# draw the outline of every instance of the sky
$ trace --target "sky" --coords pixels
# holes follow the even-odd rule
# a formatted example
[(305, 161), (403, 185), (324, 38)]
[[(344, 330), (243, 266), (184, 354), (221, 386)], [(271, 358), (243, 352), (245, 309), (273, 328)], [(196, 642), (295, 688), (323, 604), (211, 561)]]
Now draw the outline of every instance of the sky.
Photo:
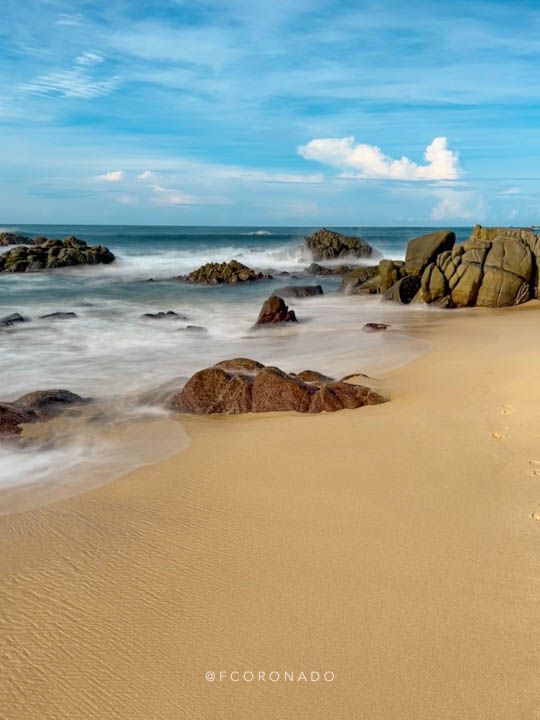
[(540, 225), (540, 0), (366, 1), (354, 0), (1, 0), (0, 45), (0, 227), (29, 223), (209, 225), (399, 226)]

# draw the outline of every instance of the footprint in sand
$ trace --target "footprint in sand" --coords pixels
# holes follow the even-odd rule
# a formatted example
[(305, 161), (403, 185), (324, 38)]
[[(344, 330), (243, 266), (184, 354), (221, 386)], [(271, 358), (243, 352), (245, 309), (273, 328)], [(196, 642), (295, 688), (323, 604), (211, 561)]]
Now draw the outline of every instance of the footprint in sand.
[(492, 432), (491, 435), (494, 439), (501, 440), (506, 438), (506, 434), (501, 432)]
[(532, 474), (536, 476), (540, 476), (540, 460), (533, 460), (529, 462), (532, 472)]
[(504, 415), (511, 415), (515, 413), (515, 408), (510, 405), (503, 405), (501, 410), (501, 414)]

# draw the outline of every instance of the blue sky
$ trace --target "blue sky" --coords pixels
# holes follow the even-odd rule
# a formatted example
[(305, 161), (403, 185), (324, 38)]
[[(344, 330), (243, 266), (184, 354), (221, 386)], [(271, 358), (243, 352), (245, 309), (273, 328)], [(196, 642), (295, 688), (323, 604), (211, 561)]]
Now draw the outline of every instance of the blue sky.
[(154, 0), (150, 3), (137, 0), (3, 0), (0, 33), (0, 226), (19, 223), (109, 223), (298, 225), (401, 225), (540, 224), (540, 63), (540, 1), (380, 2), (304, 0)]

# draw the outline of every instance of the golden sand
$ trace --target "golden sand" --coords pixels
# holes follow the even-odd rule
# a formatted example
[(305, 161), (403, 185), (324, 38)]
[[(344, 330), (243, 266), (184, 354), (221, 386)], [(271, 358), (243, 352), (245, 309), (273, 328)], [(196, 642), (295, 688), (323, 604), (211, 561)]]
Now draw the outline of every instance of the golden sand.
[[(533, 303), (520, 308), (464, 314), (425, 332), (435, 349), (407, 366), (388, 374), (381, 385), (393, 400), (384, 405), (315, 416), (279, 415), (190, 419), (185, 425), (192, 442), (184, 452), (162, 463), (142, 469), (108, 485), (43, 508), (0, 518), (3, 578), (0, 587), (2, 662), (0, 717), (10, 720), (179, 720), (276, 720), (532, 720), (540, 715), (540, 523), (532, 518), (540, 503), (540, 304)], [(301, 672), (334, 673), (334, 681), (298, 681)], [(235, 682), (234, 672), (255, 672), (255, 680)], [(219, 674), (213, 682), (204, 679), (208, 670)]]

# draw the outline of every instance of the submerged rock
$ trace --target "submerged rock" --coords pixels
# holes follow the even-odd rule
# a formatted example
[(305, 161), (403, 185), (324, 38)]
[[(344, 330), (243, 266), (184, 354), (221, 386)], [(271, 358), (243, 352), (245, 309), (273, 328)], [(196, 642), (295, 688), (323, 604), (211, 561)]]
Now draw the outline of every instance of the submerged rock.
[[(200, 371), (190, 378), (182, 390), (169, 400), (170, 407), (178, 412), (198, 414), (238, 414), (252, 412), (294, 411), (305, 413), (331, 412), (347, 408), (353, 408), (385, 402), (384, 398), (371, 388), (333, 380), (313, 371), (305, 371), (298, 376), (286, 373), (275, 367), (266, 367), (257, 362), (243, 358), (237, 358)], [(302, 380), (300, 375), (312, 378), (309, 382)]]
[(0, 318), (0, 327), (7, 327), (12, 325), (16, 323), (25, 322), (25, 318), (19, 313), (13, 313), (11, 314)]
[(370, 322), (365, 324), (362, 328), (363, 331), (368, 332), (376, 332), (385, 331), (389, 326), (388, 324), (382, 323)]
[(187, 320), (188, 318), (173, 311), (162, 311), (155, 313), (146, 313), (140, 316), (141, 319), (150, 320), (175, 320), (173, 321)]
[(56, 417), (68, 407), (86, 403), (90, 401), (66, 390), (47, 390), (31, 392), (10, 403), (0, 403), (0, 433), (15, 435), (22, 433), (22, 424), (44, 421)]
[(328, 276), (343, 275), (348, 272), (354, 269), (354, 265), (341, 265), (334, 267), (326, 267), (314, 262), (309, 265), (304, 271), (307, 274), (319, 275)]
[(277, 296), (271, 296), (264, 302), (255, 325), (268, 324), (273, 324), (283, 322), (298, 322), (294, 311), (290, 310), (282, 298)]
[(40, 315), (40, 319), (70, 319), (79, 317), (75, 312), (55, 312), (51, 313), (41, 316)]
[(214, 285), (223, 284), (231, 284), (270, 279), (271, 275), (256, 271), (235, 260), (229, 262), (217, 263), (207, 263), (186, 276), (179, 276), (172, 279), (174, 280), (198, 284)]
[(290, 297), (299, 298), (319, 295), (323, 295), (323, 288), (319, 285), (293, 286), (289, 286), (278, 288), (274, 291), (274, 294), (279, 297)]
[(368, 257), (372, 255), (373, 249), (366, 241), (359, 237), (348, 236), (323, 228), (310, 236), (304, 238), (304, 246), (311, 254), (314, 261), (333, 259), (341, 257)]

